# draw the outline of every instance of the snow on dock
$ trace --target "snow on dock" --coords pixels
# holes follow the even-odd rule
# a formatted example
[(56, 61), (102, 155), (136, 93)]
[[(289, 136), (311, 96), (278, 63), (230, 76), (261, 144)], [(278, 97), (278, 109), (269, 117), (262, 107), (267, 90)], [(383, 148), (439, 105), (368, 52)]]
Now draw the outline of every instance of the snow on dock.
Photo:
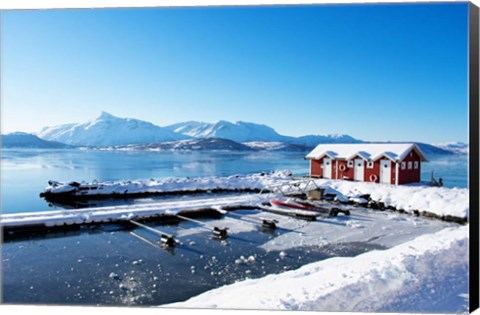
[[(468, 273), (469, 257), (468, 226), (442, 229), (438, 232), (420, 236), (412, 240), (386, 250), (375, 250), (353, 257), (336, 257), (308, 264), (296, 270), (266, 276), (262, 278), (246, 280), (212, 290), (183, 302), (161, 306), (168, 307), (240, 309), (339, 311), (372, 312), (378, 311), (435, 312), (465, 312), (468, 308), (468, 302), (462, 297), (468, 294)], [(464, 305), (466, 309), (458, 309), (459, 305)]]
[(417, 213), (440, 218), (450, 216), (467, 220), (469, 215), (469, 190), (465, 188), (455, 188), (435, 187), (419, 184), (413, 185), (394, 185), (337, 180), (317, 179), (302, 179), (294, 178), (291, 172), (287, 170), (264, 173), (241, 175), (236, 175), (224, 177), (186, 178), (170, 178), (159, 180), (92, 183), (72, 183), (53, 182), (42, 192), (46, 198), (60, 196), (67, 198), (94, 198), (104, 196), (118, 196), (125, 197), (145, 194), (180, 193), (216, 191), (270, 191), (282, 194), (292, 192), (305, 193), (308, 189), (324, 188), (324, 194), (333, 195), (335, 200), (340, 202), (367, 203), (366, 196), (373, 202), (380, 203), (385, 206), (410, 213)]
[[(419, 214), (462, 223), (467, 223), (469, 208), (469, 190), (462, 188), (451, 188), (410, 185), (397, 186), (381, 184), (320, 179), (300, 179), (292, 177), (291, 171), (274, 171), (276, 172), (245, 175), (235, 175), (226, 177), (187, 178), (142, 181), (91, 183), (67, 183), (53, 182), (45, 189), (45, 193), (63, 195), (70, 192), (86, 197), (94, 198), (99, 195), (108, 196), (119, 194), (126, 197), (130, 194), (153, 193), (192, 192), (216, 190), (231, 191), (269, 191), (279, 194), (289, 193), (284, 188), (303, 193), (310, 189), (323, 188), (325, 193), (334, 197), (334, 201), (364, 204), (369, 200), (403, 212)], [(261, 194), (243, 194), (233, 197), (224, 197), (214, 196), (197, 200), (166, 202), (148, 204), (55, 211), (51, 211), (0, 215), (0, 225), (5, 227), (38, 225), (53, 226), (112, 221), (135, 215), (142, 217), (163, 214), (176, 213), (183, 210), (190, 210), (241, 205), (251, 205), (258, 206), (270, 200), (275, 195)]]
[(73, 225), (128, 220), (135, 218), (145, 218), (162, 215), (175, 215), (182, 212), (201, 211), (205, 209), (213, 209), (225, 207), (244, 206), (255, 206), (269, 200), (273, 196), (269, 195), (249, 194), (241, 194), (243, 195), (223, 197), (213, 196), (206, 198), (182, 200), (174, 201), (134, 205), (102, 207), (55, 211), (51, 211), (9, 214), (4, 214), (0, 216), (0, 227), (7, 228), (41, 226), (47, 227), (67, 225)]
[(48, 186), (44, 189), (41, 195), (46, 197), (65, 196), (70, 198), (81, 197), (90, 197), (119, 195), (127, 197), (130, 195), (147, 194), (175, 193), (184, 192), (200, 192), (212, 190), (235, 191), (249, 190), (250, 191), (263, 189), (267, 186), (292, 180), (292, 175), (290, 171), (275, 171), (270, 173), (261, 173), (245, 175), (240, 174), (224, 177), (182, 178), (169, 178), (158, 180), (153, 179), (141, 181), (98, 182), (87, 183), (50, 181)]

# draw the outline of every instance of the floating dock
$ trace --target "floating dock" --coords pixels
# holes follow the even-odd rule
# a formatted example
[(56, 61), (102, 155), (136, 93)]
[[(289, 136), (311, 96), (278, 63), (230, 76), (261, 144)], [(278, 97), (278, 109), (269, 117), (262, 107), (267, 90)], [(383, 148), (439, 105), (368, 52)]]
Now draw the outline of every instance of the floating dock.
[(184, 214), (201, 213), (207, 211), (216, 212), (220, 215), (221, 211), (217, 209), (226, 208), (257, 208), (257, 206), (267, 202), (272, 197), (267, 195), (251, 194), (236, 196), (221, 197), (215, 196), (199, 199), (170, 201), (155, 203), (132, 205), (103, 207), (35, 212), (8, 214), (4, 214), (0, 216), (0, 226), (6, 232), (17, 230), (54, 228), (59, 227), (63, 228), (73, 226), (103, 223), (125, 222), (133, 219), (138, 220), (142, 220), (165, 217), (174, 217), (178, 214)]

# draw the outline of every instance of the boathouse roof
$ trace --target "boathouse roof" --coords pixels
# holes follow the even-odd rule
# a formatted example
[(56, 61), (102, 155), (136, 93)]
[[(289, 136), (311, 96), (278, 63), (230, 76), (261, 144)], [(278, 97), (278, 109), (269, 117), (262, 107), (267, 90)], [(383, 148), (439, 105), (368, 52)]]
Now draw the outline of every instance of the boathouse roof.
[(384, 157), (396, 162), (402, 161), (412, 149), (420, 156), (421, 161), (428, 161), (424, 153), (420, 149), (417, 144), (413, 143), (359, 143), (355, 144), (318, 144), (306, 157), (306, 159), (320, 159), (327, 156), (333, 159), (347, 160), (359, 157), (367, 161), (374, 161)]

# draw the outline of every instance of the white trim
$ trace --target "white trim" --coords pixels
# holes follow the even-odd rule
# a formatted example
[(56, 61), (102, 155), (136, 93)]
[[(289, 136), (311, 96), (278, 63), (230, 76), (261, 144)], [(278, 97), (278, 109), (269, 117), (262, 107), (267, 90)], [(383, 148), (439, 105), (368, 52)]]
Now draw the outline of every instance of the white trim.
[(321, 156), (315, 157), (305, 157), (305, 159), (314, 160), (320, 160), (324, 158), (326, 156), (327, 156), (333, 160), (337, 158), (333, 156), (328, 153), (328, 151), (325, 152), (320, 155)]
[(359, 151), (347, 157), (347, 160), (352, 160), (357, 157), (359, 157), (365, 161), (367, 161), (370, 159), (366, 157), (359, 153), (362, 151)]
[(384, 152), (372, 158), (373, 161), (377, 161), (383, 159), (381, 158), (385, 158), (391, 160), (393, 162), (397, 162), (397, 160), (388, 155)]
[(414, 149), (419, 156), (420, 158), (420, 161), (428, 162), (428, 160), (426, 157), (417, 145), (415, 143), (411, 145), (409, 149), (404, 152), (399, 158), (400, 161), (402, 161), (408, 154), (412, 152)]

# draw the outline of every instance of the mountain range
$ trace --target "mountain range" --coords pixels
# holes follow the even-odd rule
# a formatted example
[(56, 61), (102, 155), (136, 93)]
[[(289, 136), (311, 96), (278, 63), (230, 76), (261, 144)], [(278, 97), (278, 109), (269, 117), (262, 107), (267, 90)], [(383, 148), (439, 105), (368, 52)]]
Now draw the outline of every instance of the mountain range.
[[(13, 133), (2, 136), (2, 147), (59, 148), (73, 146), (83, 146), (101, 148), (133, 150), (199, 150), (264, 151), (307, 151), (320, 143), (360, 143), (365, 142), (345, 134), (309, 135), (298, 137), (282, 135), (267, 125), (239, 121), (231, 122), (221, 120), (213, 123), (191, 121), (178, 123), (163, 127), (157, 126), (149, 122), (130, 118), (122, 118), (103, 112), (97, 118), (83, 123), (66, 124), (44, 128), (34, 135), (23, 133)], [(448, 143), (435, 146), (430, 144), (418, 143), (425, 153), (449, 154), (456, 153), (464, 154), (468, 152), (468, 145), (463, 143)]]
[(145, 121), (134, 119), (117, 117), (103, 111), (99, 117), (84, 123), (67, 124), (44, 128), (36, 135), (44, 140), (55, 141), (71, 145), (82, 146), (113, 146), (137, 144), (169, 142), (189, 139), (210, 138), (219, 138), (231, 140), (239, 143), (256, 141), (269, 142), (285, 142), (312, 146), (321, 143), (341, 143), (362, 142), (347, 135), (314, 135), (299, 137), (292, 137), (279, 134), (272, 128), (265, 125), (239, 121), (235, 122), (221, 121), (210, 123), (192, 121), (179, 123), (163, 127), (157, 126)]
[(109, 146), (160, 142), (175, 141), (189, 139), (190, 137), (169, 130), (169, 129), (160, 127), (148, 122), (140, 120), (128, 118), (119, 118), (103, 111), (97, 118), (84, 123), (75, 123), (43, 128), (36, 136), (49, 141), (55, 141), (71, 145), (80, 146)]
[(283, 142), (291, 140), (292, 137), (289, 137), (278, 134), (273, 128), (265, 125), (239, 121), (235, 122), (230, 122), (221, 120), (213, 123), (209, 123), (193, 121), (179, 123), (167, 126), (165, 128), (174, 132), (179, 133), (194, 138), (220, 138), (232, 140), (238, 142), (263, 141), (271, 142), (272, 141), (279, 141)]
[(90, 147), (91, 149), (102, 150), (136, 151), (218, 151), (241, 152), (270, 151), (271, 152), (279, 151), (298, 152), (306, 152), (312, 149), (312, 147), (303, 145), (283, 142), (248, 142), (240, 143), (232, 140), (220, 138), (197, 138), (195, 139), (183, 140), (172, 142), (151, 143), (141, 144), (135, 144), (115, 146), (110, 146)]

